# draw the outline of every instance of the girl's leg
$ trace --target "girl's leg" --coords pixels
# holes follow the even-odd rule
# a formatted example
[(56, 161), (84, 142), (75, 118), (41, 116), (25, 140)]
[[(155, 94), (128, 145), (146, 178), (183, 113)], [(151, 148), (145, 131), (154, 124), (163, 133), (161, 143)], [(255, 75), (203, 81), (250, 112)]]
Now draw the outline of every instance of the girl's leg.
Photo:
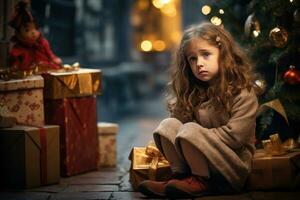
[(163, 151), (166, 158), (169, 162), (173, 173), (184, 174), (189, 174), (190, 172), (190, 170), (187, 164), (186, 163), (178, 154), (173, 143), (166, 138), (162, 136), (161, 135), (160, 139)]
[(206, 179), (210, 177), (208, 162), (205, 156), (197, 149), (190, 143), (187, 141), (182, 139), (181, 138), (179, 143), (181, 147), (180, 148), (185, 159), (192, 172), (193, 175), (199, 176)]
[(175, 148), (175, 139), (177, 135), (178, 131), (183, 124), (177, 119), (175, 118), (165, 118), (159, 125), (155, 130), (153, 134), (156, 145), (170, 163), (171, 168), (174, 173), (186, 173), (190, 171), (187, 165), (182, 157), (178, 153)]

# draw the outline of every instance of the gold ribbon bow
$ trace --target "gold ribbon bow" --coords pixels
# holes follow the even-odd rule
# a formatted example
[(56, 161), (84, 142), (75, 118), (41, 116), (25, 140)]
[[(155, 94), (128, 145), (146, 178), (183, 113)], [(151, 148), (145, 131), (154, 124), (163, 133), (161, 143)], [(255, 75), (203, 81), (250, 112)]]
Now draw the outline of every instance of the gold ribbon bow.
[(156, 180), (156, 175), (159, 164), (167, 165), (169, 164), (167, 160), (164, 157), (157, 147), (155, 145), (153, 141), (151, 141), (147, 146), (145, 152), (145, 153), (147, 156), (147, 162), (149, 162), (149, 167), (148, 171), (149, 179), (152, 180)]
[(264, 140), (262, 142), (264, 150), (269, 154), (273, 156), (276, 156), (285, 154), (297, 148), (297, 145), (294, 139), (290, 138), (285, 141), (282, 143), (278, 134), (274, 134), (269, 136), (270, 139)]

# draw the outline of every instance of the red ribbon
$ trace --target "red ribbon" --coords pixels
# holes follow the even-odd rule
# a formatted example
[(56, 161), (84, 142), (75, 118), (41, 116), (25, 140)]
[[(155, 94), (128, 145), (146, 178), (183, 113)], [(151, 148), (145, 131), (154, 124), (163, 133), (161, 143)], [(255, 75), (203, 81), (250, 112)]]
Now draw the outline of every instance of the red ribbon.
[[(47, 142), (46, 131), (44, 127), (36, 126), (31, 126), (39, 129), (40, 143), (40, 148), (39, 146), (32, 137), (28, 134), (27, 135), (30, 139), (37, 147), (40, 151), (40, 175), (41, 185), (46, 185), (47, 183)], [(27, 126), (29, 125), (24, 125)], [(23, 125), (22, 123), (21, 125)]]

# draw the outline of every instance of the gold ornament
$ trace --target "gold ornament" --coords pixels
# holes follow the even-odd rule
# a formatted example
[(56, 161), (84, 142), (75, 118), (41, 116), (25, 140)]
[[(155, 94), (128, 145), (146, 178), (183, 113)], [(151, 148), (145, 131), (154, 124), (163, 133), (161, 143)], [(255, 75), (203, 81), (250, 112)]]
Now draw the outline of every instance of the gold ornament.
[(285, 46), (286, 46), (288, 39), (288, 32), (282, 27), (276, 27), (272, 29), (269, 34), (269, 38), (271, 42), (272, 42), (275, 47), (282, 48)]
[(261, 95), (265, 93), (266, 88), (266, 84), (265, 80), (261, 79), (257, 79), (257, 81), (256, 79), (253, 85), (255, 91), (257, 95)]
[(255, 37), (259, 36), (260, 32), (261, 32), (260, 25), (259, 21), (257, 19), (254, 14), (255, 13), (250, 14), (247, 18), (244, 26), (244, 30), (246, 37), (252, 36), (250, 37)]

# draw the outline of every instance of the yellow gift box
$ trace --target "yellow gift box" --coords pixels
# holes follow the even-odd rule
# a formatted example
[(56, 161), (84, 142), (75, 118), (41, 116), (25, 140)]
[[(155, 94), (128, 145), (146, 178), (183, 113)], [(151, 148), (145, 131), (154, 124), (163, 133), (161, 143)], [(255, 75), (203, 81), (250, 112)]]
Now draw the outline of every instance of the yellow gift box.
[(82, 68), (77, 71), (63, 72), (51, 72), (43, 76), (45, 84), (44, 91), (44, 98), (49, 99), (59, 99), (73, 97), (80, 97), (85, 96), (96, 95), (101, 93), (101, 81), (102, 71), (98, 69), (86, 69)]
[(162, 155), (156, 147), (152, 146), (147, 146), (149, 147), (133, 147), (133, 148), (129, 156), (130, 161), (131, 159), (130, 176), (129, 181), (131, 182), (133, 189), (137, 190), (138, 184), (145, 180), (152, 180), (161, 181), (168, 180), (170, 177), (172, 172), (169, 163)]

